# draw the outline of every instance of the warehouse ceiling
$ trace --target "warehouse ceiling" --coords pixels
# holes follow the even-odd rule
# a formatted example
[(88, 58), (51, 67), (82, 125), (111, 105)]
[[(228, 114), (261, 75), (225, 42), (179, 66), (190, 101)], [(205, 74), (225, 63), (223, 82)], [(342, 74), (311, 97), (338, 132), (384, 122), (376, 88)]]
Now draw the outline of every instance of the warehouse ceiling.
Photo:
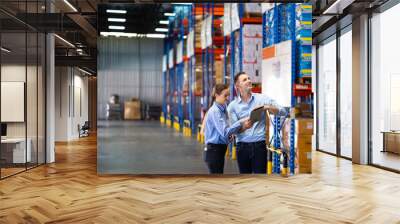
[[(173, 8), (171, 1), (143, 0), (42, 0), (32, 1), (10, 0), (0, 0), (0, 19), (2, 32), (13, 33), (17, 33), (26, 28), (42, 32), (53, 32), (57, 34), (56, 43), (56, 65), (64, 65), (83, 66), (95, 72), (97, 65), (97, 38), (101, 32), (111, 32), (116, 30), (110, 29), (110, 26), (119, 26), (118, 22), (107, 21), (109, 17), (126, 19), (123, 32), (143, 34), (150, 33), (154, 33), (156, 27), (165, 26), (158, 23), (164, 16), (164, 12), (172, 12)], [(361, 12), (378, 7), (389, 0), (307, 0), (304, 2), (309, 2), (313, 4), (313, 37), (319, 36), (328, 30), (344, 17), (356, 15)], [(113, 14), (107, 13), (107, 9), (121, 10), (125, 10), (127, 14)], [(52, 1), (52, 13), (45, 3), (46, 1)], [(12, 39), (12, 35), (8, 34), (8, 38)]]
[(310, 0), (309, 2), (313, 4), (313, 42), (316, 43), (325, 38), (335, 33), (337, 29), (341, 29), (351, 24), (353, 16), (356, 17), (363, 13), (367, 11), (372, 11), (376, 9), (386, 3), (394, 0)]

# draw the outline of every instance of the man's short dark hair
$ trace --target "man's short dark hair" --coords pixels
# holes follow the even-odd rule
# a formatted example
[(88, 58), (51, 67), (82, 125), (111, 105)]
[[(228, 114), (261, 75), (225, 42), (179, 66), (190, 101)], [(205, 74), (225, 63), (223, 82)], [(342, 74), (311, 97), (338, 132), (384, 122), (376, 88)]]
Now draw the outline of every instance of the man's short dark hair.
[(239, 79), (240, 76), (246, 74), (246, 73), (242, 71), (240, 72), (239, 72), (235, 75), (234, 80), (234, 84), (236, 84)]

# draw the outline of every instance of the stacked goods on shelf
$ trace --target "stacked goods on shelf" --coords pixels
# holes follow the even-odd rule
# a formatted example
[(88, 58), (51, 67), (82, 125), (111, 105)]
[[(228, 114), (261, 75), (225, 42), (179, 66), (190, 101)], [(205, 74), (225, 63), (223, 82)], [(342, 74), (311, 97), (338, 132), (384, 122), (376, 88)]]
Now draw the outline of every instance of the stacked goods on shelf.
[(296, 5), (294, 4), (281, 4), (277, 7), (279, 8), (278, 13), (279, 11), (280, 24), (278, 30), (279, 28), (280, 36), (280, 41), (283, 42), (281, 41), (291, 40), (293, 36), (293, 31), (296, 31), (293, 29), (296, 25), (296, 21), (293, 13), (290, 12), (295, 9)]
[(261, 3), (245, 3), (244, 6), (244, 10), (245, 16), (248, 16), (246, 17), (253, 15), (257, 16), (261, 16), (262, 12), (261, 5)]
[(243, 43), (243, 71), (247, 73), (250, 77), (253, 83), (261, 83), (261, 76), (262, 54), (262, 25), (249, 24), (245, 24), (243, 27), (242, 37)]
[(295, 120), (295, 128), (296, 126), (295, 134), (295, 145), (297, 154), (296, 156), (297, 160), (296, 163), (296, 167), (297, 173), (312, 173), (312, 146), (313, 124), (313, 119), (309, 118), (299, 118)]
[(201, 96), (202, 92), (203, 85), (202, 76), (202, 67), (201, 62), (202, 64), (202, 59), (201, 55), (196, 55), (196, 59), (195, 71), (196, 75), (195, 90), (195, 95), (197, 96)]
[(214, 64), (215, 79), (215, 83), (217, 84), (221, 84), (224, 82), (223, 78), (224, 80), (223, 73), (223, 62), (220, 60), (216, 60)]
[(108, 120), (121, 120), (121, 113), (122, 115), (121, 105), (119, 101), (119, 96), (117, 95), (112, 95), (110, 98), (108, 103), (107, 104), (107, 108), (106, 116)]
[(127, 120), (140, 120), (141, 118), (141, 102), (137, 99), (133, 99), (129, 101), (125, 101), (124, 106), (124, 119)]
[(241, 71), (240, 62), (240, 38), (240, 34), (239, 32), (235, 32), (233, 35), (234, 41), (234, 49), (231, 50), (233, 51), (235, 56), (234, 65), (233, 65), (234, 67), (235, 75), (239, 72)]
[(311, 57), (312, 53), (312, 4), (296, 4), (296, 29), (297, 51), (297, 69), (298, 67), (297, 76), (300, 78), (311, 77), (312, 61)]
[(278, 11), (277, 7), (274, 7), (265, 12), (265, 26), (263, 32), (264, 32), (265, 44), (266, 45), (262, 47), (268, 47), (278, 42), (278, 31), (277, 33), (278, 25), (280, 25), (276, 22), (279, 20), (275, 18), (275, 14), (277, 17)]
[(196, 15), (195, 18), (195, 48), (201, 48), (201, 29), (203, 21), (202, 20), (202, 15)]

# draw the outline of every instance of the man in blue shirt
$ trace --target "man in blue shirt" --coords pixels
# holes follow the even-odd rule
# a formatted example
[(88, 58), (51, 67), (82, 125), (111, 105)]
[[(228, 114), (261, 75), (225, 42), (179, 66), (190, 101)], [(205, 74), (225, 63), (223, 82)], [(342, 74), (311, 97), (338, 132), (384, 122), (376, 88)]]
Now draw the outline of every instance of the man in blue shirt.
[[(265, 138), (266, 131), (265, 130), (265, 112), (261, 121), (255, 122), (252, 127), (237, 134), (237, 159), (240, 173), (266, 173), (267, 153)], [(228, 112), (231, 123), (234, 123), (242, 118), (249, 117), (252, 110), (256, 107), (264, 105), (264, 109), (269, 111), (269, 112), (280, 116), (284, 116), (289, 112), (277, 104), (276, 101), (262, 94), (252, 93), (252, 83), (249, 76), (245, 72), (240, 72), (234, 77), (234, 82), (237, 93), (237, 97), (228, 105)]]

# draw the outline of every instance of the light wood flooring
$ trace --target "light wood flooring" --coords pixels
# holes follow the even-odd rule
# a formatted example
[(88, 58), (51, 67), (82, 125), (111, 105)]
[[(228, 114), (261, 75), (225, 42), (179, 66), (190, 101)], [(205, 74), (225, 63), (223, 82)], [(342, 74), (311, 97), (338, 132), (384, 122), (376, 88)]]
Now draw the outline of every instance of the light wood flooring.
[(313, 175), (298, 175), (287, 178), (276, 176), (125, 176), (98, 176), (96, 172), (96, 138), (90, 137), (74, 142), (57, 145), (56, 163), (40, 167), (0, 181), (0, 223), (211, 223), (375, 223), (400, 223), (400, 175), (372, 167), (353, 165), (348, 161), (317, 152), (313, 156)]

